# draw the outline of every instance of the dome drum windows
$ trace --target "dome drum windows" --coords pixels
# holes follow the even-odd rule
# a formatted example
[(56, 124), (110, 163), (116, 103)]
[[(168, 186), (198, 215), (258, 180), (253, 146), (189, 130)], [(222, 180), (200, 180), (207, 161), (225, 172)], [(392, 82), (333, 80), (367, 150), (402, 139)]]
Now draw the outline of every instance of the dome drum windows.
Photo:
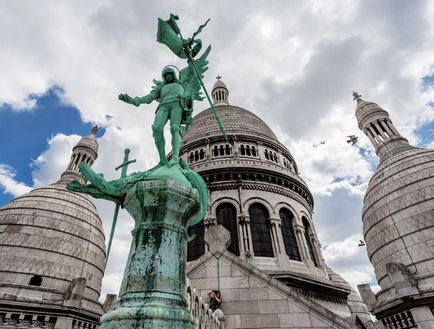
[(232, 146), (229, 144), (222, 144), (218, 145), (214, 145), (212, 149), (212, 156), (214, 157), (218, 157), (231, 156), (232, 154)]
[(203, 160), (207, 157), (206, 156), (205, 152), (203, 148), (190, 152), (188, 159), (189, 164), (190, 163), (193, 163), (198, 161)]
[(251, 145), (241, 144), (239, 148), (239, 154), (242, 156), (246, 156), (257, 157), (258, 155), (257, 149), (255, 146)]
[(267, 160), (275, 162), (275, 163), (279, 163), (279, 159), (276, 153), (277, 152), (275, 152), (271, 150), (265, 149), (264, 151), (264, 155)]

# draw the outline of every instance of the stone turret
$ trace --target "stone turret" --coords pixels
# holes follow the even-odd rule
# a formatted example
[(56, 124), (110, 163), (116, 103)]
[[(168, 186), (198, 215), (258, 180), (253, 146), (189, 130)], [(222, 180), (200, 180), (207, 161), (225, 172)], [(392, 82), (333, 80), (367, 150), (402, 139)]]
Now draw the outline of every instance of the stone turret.
[(98, 130), (98, 126), (94, 126), (90, 134), (82, 138), (73, 148), (71, 158), (69, 163), (65, 171), (61, 176), (61, 182), (65, 184), (73, 180), (77, 180), (81, 183), (85, 183), (82, 178), (78, 171), (78, 166), (82, 161), (86, 163), (91, 167), (94, 162), (98, 156), (98, 143), (96, 138), (96, 134)]
[(105, 245), (102, 224), (94, 205), (86, 196), (66, 190), (66, 183), (74, 179), (82, 180), (78, 170), (78, 165), (82, 160), (91, 165), (97, 156), (98, 144), (96, 138), (96, 128), (91, 134), (81, 139), (73, 149), (70, 163), (59, 181), (46, 187), (36, 189), (15, 199), (0, 209), (0, 327), (19, 327), (28, 326), (50, 328), (95, 328), (102, 313), (102, 306), (99, 300), (105, 261)]
[(434, 235), (433, 231), (434, 223), (434, 151), (411, 146), (405, 138), (401, 136), (392, 123), (387, 112), (375, 103), (363, 101), (358, 93), (352, 93), (357, 102), (356, 117), (360, 128), (370, 139), (380, 160), (377, 171), (371, 179), (364, 199), (363, 220), (363, 231), (369, 258), (374, 268), (377, 280), (381, 290), (374, 296), (368, 285), (359, 285), (359, 290), (370, 311), (389, 328), (399, 328), (401, 324), (418, 325), (417, 328), (434, 328), (434, 318), (430, 309), (434, 308)]
[(358, 123), (359, 129), (365, 133), (373, 145), (376, 153), (380, 158), (380, 162), (394, 155), (413, 148), (415, 148), (409, 145), (408, 140), (401, 136), (389, 117), (388, 112), (381, 108), (378, 104), (362, 100), (361, 96), (354, 91), (353, 97), (357, 102), (356, 116)]
[(221, 80), (221, 75), (217, 76), (217, 80), (214, 85), (212, 91), (212, 96), (214, 103), (215, 106), (225, 105), (229, 105), (228, 99), (229, 95), (229, 91), (225, 84)]

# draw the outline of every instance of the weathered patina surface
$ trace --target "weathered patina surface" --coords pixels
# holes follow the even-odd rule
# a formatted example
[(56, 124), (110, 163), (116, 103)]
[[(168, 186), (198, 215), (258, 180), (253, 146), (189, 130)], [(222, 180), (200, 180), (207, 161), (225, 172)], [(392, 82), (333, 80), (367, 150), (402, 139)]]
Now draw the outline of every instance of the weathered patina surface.
[[(163, 81), (154, 81), (155, 85), (149, 95), (133, 98), (124, 93), (119, 95), (120, 100), (137, 106), (155, 100), (159, 102), (153, 127), (154, 137), (160, 160), (155, 167), (147, 171), (134, 173), (116, 180), (106, 181), (103, 175), (96, 173), (83, 161), (78, 167), (87, 184), (82, 184), (76, 180), (68, 184), (68, 189), (112, 201), (125, 208), (135, 220), (135, 227), (132, 233), (133, 239), (118, 300), (113, 309), (101, 318), (101, 329), (128, 328), (170, 328), (174, 329), (193, 328), (193, 321), (186, 306), (186, 280), (185, 271), (187, 242), (189, 238), (187, 234), (188, 227), (202, 220), (208, 206), (208, 193), (206, 184), (200, 176), (189, 168), (186, 162), (179, 159), (179, 153), (183, 132), (191, 121), (194, 100), (201, 100), (200, 93), (203, 75), (207, 68), (210, 46), (197, 60), (193, 60), (201, 48), (201, 41), (195, 38), (206, 24), (202, 25), (190, 39), (184, 40), (176, 23), (177, 17), (172, 14), (168, 21), (159, 20), (159, 26), (157, 40), (165, 44), (179, 57), (188, 59), (188, 66), (181, 71), (178, 79), (174, 70), (169, 66), (164, 69), (162, 75)], [(165, 154), (164, 127), (169, 119), (172, 136), (172, 157), (169, 162)]]
[(193, 323), (187, 307), (185, 295), (186, 285), (185, 272), (187, 233), (186, 228), (190, 219), (194, 216), (200, 206), (198, 191), (192, 187), (172, 179), (163, 179), (142, 181), (135, 184), (126, 195), (124, 202), (125, 207), (135, 220), (135, 227), (132, 232), (133, 238), (120, 292), (120, 299), (116, 303), (114, 309), (101, 318), (101, 329), (120, 328), (193, 328)]

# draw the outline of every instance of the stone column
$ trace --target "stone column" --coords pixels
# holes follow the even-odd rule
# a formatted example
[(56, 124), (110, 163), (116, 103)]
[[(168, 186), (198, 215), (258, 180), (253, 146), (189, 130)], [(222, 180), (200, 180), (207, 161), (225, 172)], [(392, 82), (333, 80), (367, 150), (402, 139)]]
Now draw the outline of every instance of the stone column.
[(374, 146), (377, 144), (377, 143), (373, 135), (372, 134), (372, 133), (367, 127), (365, 131), (364, 131), (368, 138)]
[(380, 122), (381, 126), (384, 127), (385, 131), (386, 130), (390, 137), (392, 137), (394, 134), (390, 128), (389, 128), (387, 124), (386, 119), (385, 119), (381, 121)]
[(243, 215), (241, 215), (239, 219), (243, 229), (243, 244), (245, 244), (245, 252), (246, 258), (253, 256), (253, 250), (251, 236), (250, 225), (250, 221), (249, 216)]
[(187, 244), (187, 225), (189, 220), (199, 208), (199, 199), (197, 191), (190, 186), (175, 181), (170, 179), (139, 181), (128, 193), (124, 203), (127, 210), (135, 220), (135, 227), (132, 233), (133, 239), (121, 287), (119, 300), (115, 304), (114, 309), (101, 318), (101, 329), (148, 329), (153, 328), (194, 329), (193, 321), (187, 307), (186, 294), (186, 276), (185, 272)]
[(325, 273), (327, 275), (328, 275), (327, 272), (326, 265), (323, 257), (322, 256), (320, 244), (316, 237), (317, 236), (313, 233), (311, 233), (310, 236), (314, 250), (315, 255), (317, 259), (318, 265)]
[(284, 253), (285, 249), (283, 242), (283, 239), (280, 226), (281, 220), (280, 218), (276, 218), (270, 217), (271, 229), (272, 227), (274, 238), (275, 236), (275, 247), (276, 255)]
[(380, 134), (383, 138), (383, 139), (387, 139), (388, 138), (385, 134), (383, 130), (380, 126), (378, 122), (376, 121), (372, 124), (376, 127)]
[(298, 243), (300, 253), (301, 261), (307, 264), (310, 259), (309, 254), (307, 248), (307, 243), (305, 240), (304, 231), (304, 227), (300, 225), (295, 225), (294, 227), (296, 235), (297, 245)]

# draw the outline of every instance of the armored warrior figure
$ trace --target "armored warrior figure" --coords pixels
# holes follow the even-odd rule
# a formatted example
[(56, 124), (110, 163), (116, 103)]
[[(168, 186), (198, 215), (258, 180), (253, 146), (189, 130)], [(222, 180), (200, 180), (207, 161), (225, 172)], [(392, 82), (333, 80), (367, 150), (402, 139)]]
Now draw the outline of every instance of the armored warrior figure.
[[(165, 150), (164, 128), (169, 119), (172, 138), (172, 158), (169, 164), (171, 166), (179, 163), (179, 154), (182, 141), (182, 133), (192, 121), (193, 101), (203, 99), (200, 95), (200, 90), (201, 84), (190, 61), (188, 66), (182, 70), (178, 80), (175, 70), (170, 66), (166, 66), (162, 72), (162, 81), (154, 80), (154, 85), (151, 92), (147, 95), (143, 97), (132, 97), (127, 94), (120, 94), (119, 99), (127, 103), (137, 106), (144, 103), (148, 104), (155, 100), (159, 103), (152, 128), (155, 142), (160, 160), (159, 165), (168, 165)], [(210, 51), (210, 46), (201, 57), (195, 61), (196, 68), (202, 78), (204, 73), (207, 69), (208, 62), (206, 59)]]

